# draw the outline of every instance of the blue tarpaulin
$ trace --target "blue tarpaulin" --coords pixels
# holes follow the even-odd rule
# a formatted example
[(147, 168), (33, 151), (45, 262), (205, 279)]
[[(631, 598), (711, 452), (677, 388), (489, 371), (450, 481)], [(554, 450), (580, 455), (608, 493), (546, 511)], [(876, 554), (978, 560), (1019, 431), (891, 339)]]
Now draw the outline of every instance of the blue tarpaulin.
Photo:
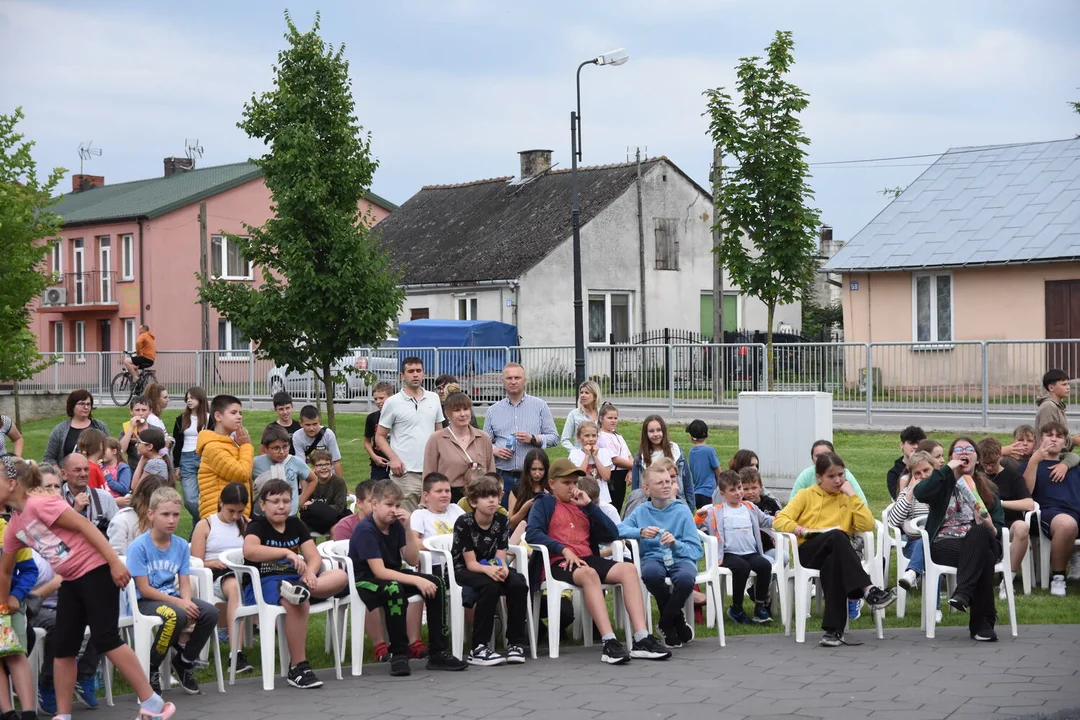
[[(517, 326), (495, 321), (463, 321), (428, 319), (423, 319), (400, 323), (398, 331), (398, 349), (418, 348), (417, 354), (424, 362), (425, 367), (429, 373), (452, 374), (461, 377), (491, 372), (500, 372), (507, 361), (516, 359), (516, 350), (508, 353), (507, 348), (515, 348), (518, 344)], [(440, 348), (437, 359), (433, 351), (424, 348)]]

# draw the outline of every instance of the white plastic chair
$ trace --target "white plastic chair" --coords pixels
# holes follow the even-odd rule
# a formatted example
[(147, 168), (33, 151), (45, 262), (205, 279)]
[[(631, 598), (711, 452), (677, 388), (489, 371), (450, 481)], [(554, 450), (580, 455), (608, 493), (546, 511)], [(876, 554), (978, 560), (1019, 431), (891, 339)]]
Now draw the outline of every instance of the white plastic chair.
[[(580, 608), (580, 617), (584, 646), (592, 646), (592, 619), (584, 602), (582, 589), (572, 584), (559, 581), (550, 577), (550, 555), (547, 547), (539, 544), (529, 544), (533, 550), (540, 553), (544, 576), (535, 592), (546, 592), (546, 598), (549, 650), (549, 658), (559, 658), (559, 639), (562, 592), (571, 591), (576, 599), (575, 608)], [(632, 629), (620, 591), (621, 586), (617, 584), (602, 584), (604, 591), (611, 590), (614, 594), (614, 613), (623, 618), (627, 650), (632, 646)], [(534, 627), (538, 627), (539, 603), (534, 601)], [(621, 550), (621, 541), (612, 542), (613, 552)]]
[[(902, 552), (907, 539), (900, 529), (889, 525), (887, 516), (894, 505), (890, 504), (882, 511), (881, 530), (878, 534), (878, 554), (882, 561), (883, 575), (882, 573), (883, 582), (889, 578), (892, 554), (895, 550), (896, 566), (896, 574), (898, 579), (907, 569), (910, 561)], [(905, 618), (908, 592), (897, 583), (896, 594), (896, 618)]]
[[(790, 590), (794, 595), (794, 615), (796, 642), (805, 643), (806, 620), (809, 613), (810, 599), (810, 583), (812, 579), (820, 583), (820, 571), (802, 566), (800, 558), (797, 539), (793, 533), (778, 533), (785, 541), (785, 547), (791, 558), (791, 576), (793, 580)], [(882, 565), (875, 550), (877, 543), (871, 531), (860, 533), (864, 541), (863, 560), (862, 564), (873, 584), (880, 586), (881, 582)], [(873, 610), (878, 639), (884, 639), (883, 622), (884, 610)], [(790, 587), (785, 581), (785, 591)]]
[[(699, 530), (698, 535), (703, 546), (705, 565), (705, 570), (696, 574), (694, 585), (706, 585), (706, 597), (707, 605), (716, 608), (715, 617), (718, 630), (718, 641), (721, 647), (726, 647), (726, 640), (723, 613), (723, 590), (720, 580), (725, 573), (730, 577), (730, 570), (719, 565), (717, 560), (719, 553), (717, 539)], [(653, 626), (652, 617), (652, 605), (650, 593), (642, 580), (641, 589), (645, 611), (647, 628), (651, 631)], [(631, 548), (633, 561), (640, 579), (641, 573), (639, 543), (632, 538), (621, 541)], [(694, 607), (692, 594), (687, 600), (683, 611), (689, 626), (694, 630)], [(670, 579), (665, 579), (666, 584), (671, 585)]]
[[(931, 543), (924, 526), (925, 520), (921, 519), (917, 522), (924, 549), (926, 569), (922, 597), (922, 623), (926, 630), (926, 638), (931, 639), (935, 638), (936, 618), (936, 608), (940, 578), (945, 577), (951, 591), (955, 583), (957, 567), (941, 565), (934, 562), (931, 556)], [(1002, 558), (994, 567), (994, 572), (1002, 574), (1005, 580), (1006, 595), (1012, 636), (1017, 637), (1017, 624), (1013, 583), (1013, 572), (1010, 566), (1010, 542), (1008, 528), (1003, 528), (1001, 532)]]
[[(1038, 544), (1039, 580), (1041, 585), (1045, 590), (1050, 588), (1050, 565), (1051, 541), (1047, 533), (1043, 531), (1041, 520), (1041, 509), (1036, 503), (1036, 510), (1025, 513), (1025, 519), (1030, 523), (1031, 517), (1034, 516), (1038, 528), (1039, 540)], [(1080, 537), (1074, 543), (1074, 552), (1080, 548)], [(1029, 554), (1034, 543), (1029, 540)], [(1025, 593), (1028, 590), (1025, 585)]]
[[(236, 575), (242, 586), (246, 580), (251, 584), (255, 605), (240, 604), (236, 610), (234, 632), (238, 636), (240, 623), (248, 617), (259, 617), (261, 663), (263, 687), (267, 691), (274, 689), (274, 647), (276, 641), (282, 678), (287, 675), (289, 664), (289, 654), (284, 632), (285, 609), (278, 605), (269, 605), (263, 598), (259, 572), (256, 567), (245, 565), (242, 547), (223, 552), (218, 558)], [(328, 623), (336, 627), (336, 604), (334, 599), (309, 604), (309, 614), (328, 613)], [(331, 633), (336, 678), (342, 680), (341, 657), (338, 648), (338, 633)], [(235, 683), (236, 659), (237, 647), (230, 647), (230, 685)], [(329, 569), (330, 564), (324, 561), (324, 569)]]

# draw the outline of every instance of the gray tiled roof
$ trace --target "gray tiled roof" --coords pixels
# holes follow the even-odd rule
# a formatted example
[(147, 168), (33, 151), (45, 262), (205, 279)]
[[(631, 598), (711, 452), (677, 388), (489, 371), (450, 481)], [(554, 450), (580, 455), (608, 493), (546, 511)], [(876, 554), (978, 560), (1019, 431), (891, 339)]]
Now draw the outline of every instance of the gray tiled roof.
[(926, 268), (1046, 262), (1063, 259), (1080, 259), (1080, 139), (1038, 143), (950, 149), (832, 257), (824, 267), (824, 271), (910, 270)]

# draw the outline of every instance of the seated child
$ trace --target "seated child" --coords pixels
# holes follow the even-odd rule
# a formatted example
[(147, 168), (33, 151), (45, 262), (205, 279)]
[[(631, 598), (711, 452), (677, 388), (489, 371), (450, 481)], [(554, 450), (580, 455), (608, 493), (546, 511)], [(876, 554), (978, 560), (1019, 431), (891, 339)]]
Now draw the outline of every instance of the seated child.
[(290, 442), (289, 454), (296, 455), (295, 449), (292, 446), (291, 442), (292, 434), (302, 429), (300, 423), (292, 416), (293, 408), (293, 400), (290, 394), (284, 391), (279, 391), (272, 396), (272, 403), (274, 411), (277, 416), (275, 420), (268, 424), (276, 424), (281, 427), (289, 434)]
[[(171, 486), (155, 490), (149, 502), (149, 531), (136, 538), (127, 549), (126, 564), (135, 583), (141, 613), (162, 618), (162, 623), (154, 629), (154, 641), (151, 647), (149, 674), (151, 686), (157, 694), (161, 692), (160, 666), (170, 648), (176, 648), (171, 664), (182, 689), (189, 694), (200, 694), (200, 689), (194, 674), (195, 662), (215, 631), (219, 613), (215, 606), (193, 597), (190, 578), (190, 550), (188, 542), (174, 534), (178, 526), (182, 507), (181, 497)], [(179, 644), (181, 634), (189, 625), (193, 626), (184, 645)]]
[[(650, 634), (645, 625), (644, 605), (637, 571), (633, 564), (614, 562), (599, 555), (599, 543), (612, 543), (618, 539), (618, 528), (576, 484), (585, 474), (568, 459), (561, 458), (552, 462), (549, 473), (552, 494), (536, 496), (527, 521), (526, 539), (531, 544), (543, 544), (551, 553), (551, 566), (545, 569), (551, 578), (583, 588), (584, 601), (603, 639), (602, 661), (611, 664), (623, 664), (634, 658), (664, 660), (672, 655)], [(623, 598), (633, 633), (632, 647), (628, 652), (613, 633), (602, 583), (622, 584)]]
[(847, 601), (864, 598), (873, 610), (883, 609), (896, 600), (894, 594), (873, 585), (852, 545), (851, 533), (872, 530), (875, 526), (874, 517), (845, 478), (845, 465), (840, 457), (831, 452), (820, 455), (815, 463), (816, 484), (798, 493), (773, 519), (776, 531), (793, 533), (797, 539), (800, 560), (803, 566), (819, 570), (825, 606), (822, 624), (824, 634), (820, 642), (821, 646), (834, 647), (851, 643), (845, 640), (844, 633), (848, 617)]
[(375, 481), (366, 480), (357, 484), (354, 491), (355, 499), (354, 512), (334, 525), (331, 531), (331, 541), (350, 540), (353, 531), (358, 523), (368, 516), (373, 508), (373, 502), (371, 496), (371, 490)]
[(332, 461), (329, 452), (318, 450), (311, 453), (312, 471), (316, 482), (307, 482), (300, 497), (300, 518), (317, 534), (327, 535), (335, 524), (349, 514), (347, 507), (347, 487), (343, 478), (334, 474)]
[(689, 458), (688, 462), (694, 487), (695, 503), (695, 508), (699, 509), (712, 503), (712, 498), (716, 490), (720, 469), (720, 465), (715, 448), (706, 444), (708, 436), (708, 427), (704, 421), (694, 420), (687, 427), (687, 432), (691, 439), (692, 446), (689, 452)]
[[(525, 662), (524, 646), (528, 640), (526, 622), (528, 586), (523, 575), (506, 564), (510, 529), (508, 516), (498, 512), (504, 484), (486, 475), (467, 486), (467, 495), (474, 511), (459, 517), (454, 524), (452, 553), (456, 580), (471, 597), (473, 610), (472, 633), (472, 646), (467, 662), (472, 665), (489, 666)], [(499, 598), (506, 597), (507, 619), (505, 656), (499, 654), (490, 645)], [(414, 521), (419, 510), (412, 514)]]
[(896, 500), (890, 507), (887, 519), (890, 526), (900, 529), (907, 539), (901, 551), (909, 561), (906, 571), (898, 575), (898, 585), (909, 592), (917, 588), (919, 579), (925, 570), (924, 550), (919, 532), (914, 523), (918, 518), (928, 516), (929, 506), (915, 499), (914, 494), (915, 487), (923, 480), (930, 476), (934, 469), (932, 457), (924, 451), (914, 451), (904, 459), (908, 470), (898, 478)]
[[(1013, 430), (1013, 443), (1002, 448), (1001, 465), (1021, 475), (1035, 449), (1038, 432), (1034, 426), (1022, 423)], [(1059, 481), (1063, 478), (1067, 470), (1080, 465), (1080, 454), (1070, 451), (1060, 453), (1060, 461), (1053, 471), (1053, 477)]]
[[(612, 504), (602, 501), (601, 496), (601, 487), (595, 479), (588, 476), (578, 479), (578, 488), (584, 491), (591, 501), (596, 504), (599, 508), (611, 521), (617, 525), (621, 521), (618, 512)], [(605, 557), (611, 553), (604, 553)]]
[[(306, 644), (310, 598), (331, 598), (344, 589), (348, 580), (345, 570), (330, 570), (320, 573), (322, 560), (306, 527), (299, 519), (289, 513), (294, 497), (293, 490), (285, 480), (271, 479), (263, 485), (258, 500), (263, 514), (248, 522), (243, 547), (246, 564), (259, 568), (263, 600), (271, 605), (280, 604), (285, 609), (284, 630), (291, 662), (286, 681), (295, 688), (308, 689), (321, 687), (322, 683), (313, 672), (306, 658)], [(243, 604), (254, 604), (254, 594), (250, 585), (243, 589)]]
[(599, 428), (595, 423), (586, 420), (578, 424), (576, 431), (576, 437), (578, 445), (569, 450), (569, 459), (573, 464), (584, 472), (586, 477), (592, 478), (598, 485), (600, 498), (603, 503), (611, 505), (611, 498), (608, 481), (614, 468), (613, 457), (610, 450), (598, 447)]
[[(619, 537), (638, 540), (642, 581), (656, 600), (660, 613), (658, 628), (668, 648), (679, 648), (693, 639), (694, 633), (684, 613), (684, 607), (694, 588), (698, 561), (703, 556), (703, 549), (695, 527), (693, 515), (685, 503), (675, 501), (675, 487), (667, 471), (654, 464), (644, 471), (641, 478), (642, 488), (649, 498), (649, 502), (639, 505), (625, 521), (618, 525)], [(669, 578), (672, 584), (671, 590), (666, 584)]]
[(135, 539), (150, 529), (149, 516), (150, 500), (156, 490), (166, 487), (174, 487), (174, 481), (158, 475), (147, 475), (141, 481), (135, 491), (131, 493), (129, 506), (120, 509), (109, 522), (106, 533), (110, 545), (118, 555), (125, 556), (129, 547)]
[(105, 448), (102, 463), (102, 469), (104, 474), (107, 490), (117, 499), (128, 496), (131, 492), (132, 470), (129, 465), (121, 460), (120, 442), (117, 438), (108, 437), (105, 441)]
[[(630, 492), (622, 512), (623, 519), (628, 518), (633, 511), (638, 506), (649, 501), (649, 499), (642, 488), (638, 487)], [(653, 463), (667, 472), (674, 482), (679, 483), (678, 473), (679, 473), (676, 463), (665, 457), (657, 460)]]
[[(36, 698), (28, 655), (26, 599), (37, 583), (39, 571), (30, 549), (24, 547), (16, 552), (11, 579), (10, 594), (7, 602), (0, 604), (0, 613), (10, 616), (12, 629), (22, 648), (22, 652), (13, 653), (0, 658), (0, 720), (33, 720), (38, 715), (33, 709)], [(32, 708), (21, 713), (14, 710), (11, 691), (14, 684), (21, 706)], [(0, 537), (6, 531), (7, 521), (0, 517)], [(4, 480), (9, 479), (5, 464), (0, 466)], [(96, 431), (103, 439), (105, 434)], [(88, 428), (84, 433), (95, 428)]]
[[(729, 569), (732, 574), (732, 604), (727, 613), (728, 617), (737, 624), (768, 623), (772, 620), (768, 607), (772, 575), (772, 562), (764, 553), (762, 542), (762, 529), (773, 527), (773, 519), (744, 498), (740, 474), (729, 470), (721, 471), (718, 481), (718, 490), (726, 501), (698, 511), (704, 531), (717, 538), (719, 549), (719, 564)], [(756, 574), (753, 614), (748, 617), (743, 608), (744, 594), (751, 570)]]
[(516, 533), (523, 532), (524, 525), (536, 495), (548, 492), (548, 469), (551, 462), (544, 450), (540, 448), (532, 448), (527, 454), (523, 465), (524, 471), (520, 480), (511, 492), (508, 499), (508, 510), (512, 532)]
[[(749, 501), (765, 514), (772, 518), (781, 509), (781, 505), (763, 486), (758, 469), (753, 466), (747, 466), (738, 471), (742, 483), (744, 499)], [(760, 534), (762, 544), (763, 554), (773, 562), (776, 558), (776, 550), (773, 535), (763, 530)]]
[(335, 472), (340, 478), (344, 476), (341, 461), (341, 455), (334, 431), (321, 425), (321, 416), (317, 407), (313, 405), (305, 405), (301, 410), (301, 429), (292, 434), (292, 441), (296, 456), (306, 462), (310, 457), (311, 453), (316, 450), (324, 450), (330, 453)]
[(997, 438), (990, 436), (978, 441), (978, 454), (987, 476), (996, 487), (1003, 508), (1005, 526), (1009, 528), (1010, 539), (1011, 567), (1015, 569), (1014, 582), (1019, 581), (1021, 577), (1019, 570), (1029, 547), (1030, 527), (1024, 519), (1025, 513), (1035, 509), (1035, 503), (1025, 481), (1019, 473), (1004, 467), (1001, 463), (1002, 444)]
[(1057, 422), (1048, 422), (1040, 429), (1041, 439), (1040, 446), (1035, 450), (1023, 471), (1023, 477), (1034, 499), (1040, 505), (1040, 530), (1051, 540), (1050, 561), (1051, 582), (1050, 594), (1061, 598), (1066, 595), (1066, 577), (1069, 563), (1080, 526), (1080, 469), (1074, 468), (1067, 471), (1063, 480), (1055, 480), (1055, 471), (1061, 463), (1061, 457), (1070, 438), (1067, 427)]
[(80, 434), (77, 446), (78, 452), (86, 457), (89, 465), (89, 477), (87, 483), (88, 487), (96, 489), (107, 490), (106, 480), (101, 465), (105, 450), (106, 434), (93, 427), (89, 427)]
[(173, 477), (171, 463), (167, 455), (161, 455), (166, 446), (166, 434), (157, 428), (151, 427), (139, 432), (137, 446), (139, 460), (132, 479), (132, 489), (137, 488), (141, 480), (148, 475), (157, 475), (171, 480)]
[[(489, 473), (482, 469), (474, 469), (466, 472), (465, 477), (465, 488), (469, 485), (485, 475), (501, 478), (498, 473)], [(467, 494), (455, 504), (466, 513), (472, 513), (474, 509), (470, 503)], [(509, 515), (507, 509), (500, 505), (499, 513)]]
[[(263, 484), (273, 478), (283, 479), (292, 489), (292, 498), (289, 515), (296, 515), (301, 504), (301, 490), (310, 495), (308, 487), (315, 479), (315, 475), (304, 460), (289, 453), (290, 439), (286, 430), (276, 423), (271, 423), (265, 428), (261, 440), (262, 453), (254, 458), (252, 473), (254, 479), (253, 492), (257, 498), (260, 493)], [(262, 514), (256, 506), (255, 515)], [(303, 489), (300, 482), (304, 483)]]
[(412, 596), (423, 596), (427, 611), (430, 651), (427, 663), (427, 669), (456, 671), (466, 669), (468, 665), (448, 652), (449, 634), (445, 621), (445, 591), (441, 577), (420, 573), (403, 567), (403, 560), (413, 566), (419, 565), (419, 546), (415, 535), (407, 531), (409, 513), (400, 507), (404, 496), (400, 487), (391, 479), (376, 481), (372, 489), (373, 509), (370, 515), (358, 524), (350, 539), (349, 554), (357, 579), (357, 591), (368, 609), (386, 608), (385, 616), (390, 642), (391, 676), (410, 676), (406, 615), (404, 607)]

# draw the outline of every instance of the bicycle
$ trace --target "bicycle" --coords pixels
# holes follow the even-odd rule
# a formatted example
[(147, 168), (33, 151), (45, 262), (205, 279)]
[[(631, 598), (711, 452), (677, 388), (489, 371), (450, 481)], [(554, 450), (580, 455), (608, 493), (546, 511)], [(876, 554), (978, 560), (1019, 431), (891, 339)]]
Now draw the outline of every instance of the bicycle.
[[(113, 401), (117, 406), (127, 406), (133, 396), (142, 395), (146, 387), (152, 382), (157, 382), (155, 371), (151, 368), (144, 368), (137, 379), (132, 376), (121, 359), (121, 372), (112, 378), (110, 385), (110, 394)], [(134, 358), (134, 353), (124, 352), (130, 358)]]

